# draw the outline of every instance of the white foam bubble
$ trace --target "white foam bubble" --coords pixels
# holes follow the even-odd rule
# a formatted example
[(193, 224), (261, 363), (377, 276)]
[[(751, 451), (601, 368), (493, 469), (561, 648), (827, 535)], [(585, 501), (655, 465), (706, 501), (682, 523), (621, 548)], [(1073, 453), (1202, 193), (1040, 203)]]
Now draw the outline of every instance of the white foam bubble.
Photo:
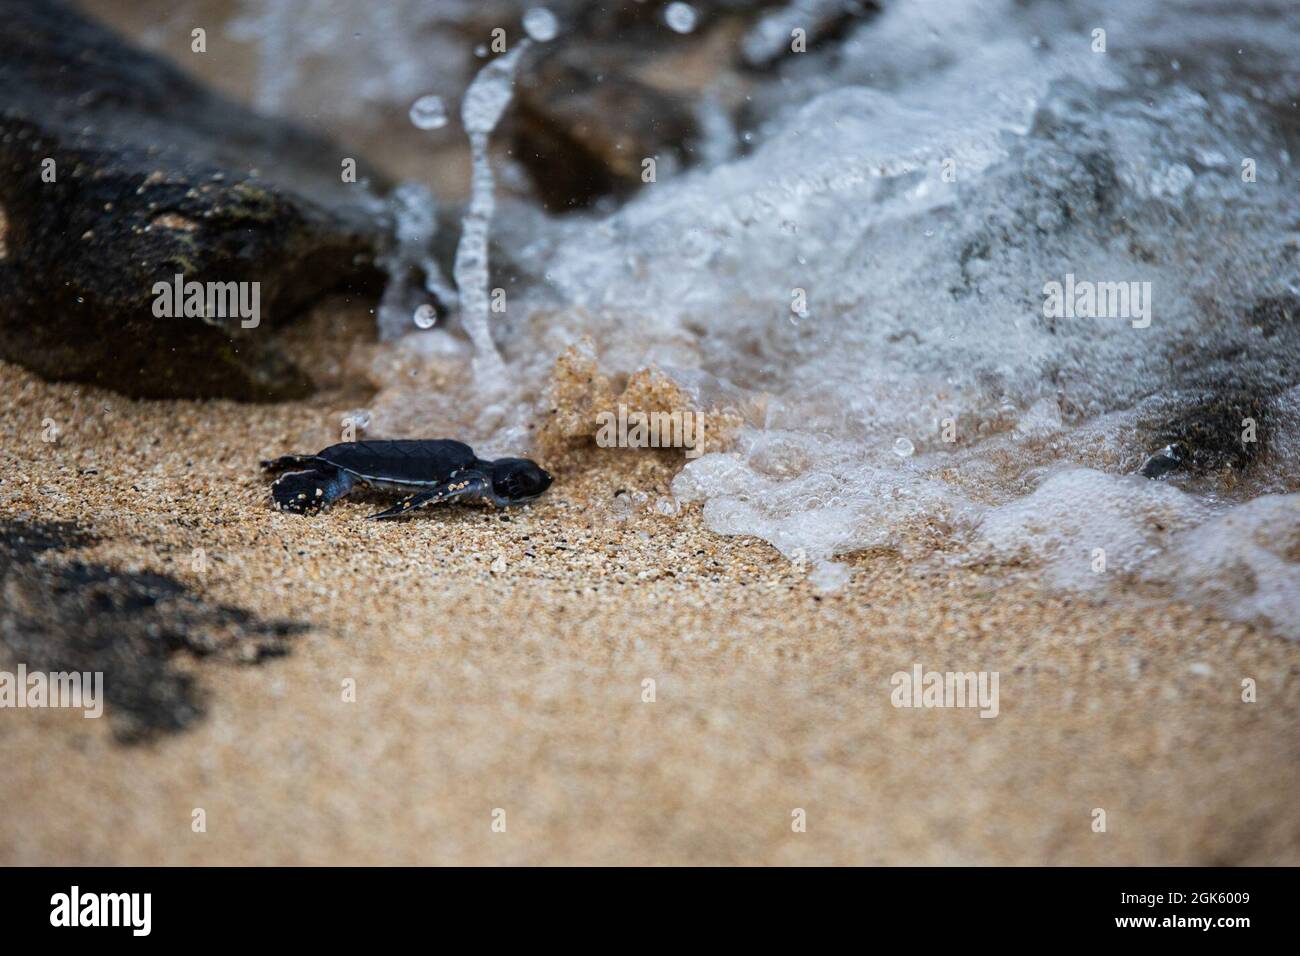
[(973, 551), (974, 558), (1043, 565), (1055, 585), (1085, 591), (1109, 583), (1115, 575), (1134, 574), (1165, 551), (1178, 532), (1193, 528), (1211, 513), (1205, 503), (1171, 485), (1135, 476), (1110, 475), (1090, 469), (1066, 469), (1048, 477), (1032, 493), (989, 510), (979, 521)]
[(1200, 526), (1179, 535), (1167, 552), (1141, 572), (1144, 580), (1169, 587), (1176, 596), (1193, 603), (1206, 604), (1235, 619), (1272, 628), (1292, 640), (1300, 640), (1300, 494), (1264, 496), (1238, 506)]

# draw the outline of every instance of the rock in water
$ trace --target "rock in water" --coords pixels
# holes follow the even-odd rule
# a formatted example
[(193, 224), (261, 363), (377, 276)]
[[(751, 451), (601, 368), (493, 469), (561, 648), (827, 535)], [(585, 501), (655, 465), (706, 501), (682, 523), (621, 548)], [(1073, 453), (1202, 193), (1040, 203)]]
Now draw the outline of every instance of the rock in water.
[(616, 60), (601, 58), (595, 67), (581, 61), (593, 57), (585, 48), (581, 53), (550, 57), (529, 70), (521, 86), (518, 107), (511, 123), (513, 153), (528, 172), (547, 210), (558, 213), (581, 209), (608, 195), (623, 200), (643, 186), (644, 158), (651, 157), (685, 167), (701, 134), (687, 98), (653, 89), (630, 75)]
[[(0, 0), (0, 219), (0, 356), (52, 378), (86, 381), (142, 397), (221, 396), (252, 400), (285, 398), (308, 393), (311, 382), (275, 349), (272, 332), (312, 299), (334, 288), (377, 291), (380, 277), (373, 263), (383, 219), (372, 212), (362, 181), (378, 179), (360, 160), (355, 183), (343, 182), (344, 159), (356, 154), (281, 122), (263, 118), (205, 89), (167, 62), (132, 47), (61, 0)], [(155, 285), (181, 274), (187, 283), (259, 283), (243, 287), (249, 307), (256, 300), (259, 324), (242, 317), (161, 317), (155, 314)]]

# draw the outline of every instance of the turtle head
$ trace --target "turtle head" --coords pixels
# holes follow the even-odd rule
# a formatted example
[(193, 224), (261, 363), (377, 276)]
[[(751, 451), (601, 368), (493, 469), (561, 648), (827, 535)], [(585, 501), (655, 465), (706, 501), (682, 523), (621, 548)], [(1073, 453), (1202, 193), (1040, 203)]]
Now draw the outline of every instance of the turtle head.
[(497, 504), (516, 504), (532, 500), (541, 495), (552, 483), (552, 476), (531, 460), (515, 458), (504, 458), (491, 462), (489, 473), (493, 496)]

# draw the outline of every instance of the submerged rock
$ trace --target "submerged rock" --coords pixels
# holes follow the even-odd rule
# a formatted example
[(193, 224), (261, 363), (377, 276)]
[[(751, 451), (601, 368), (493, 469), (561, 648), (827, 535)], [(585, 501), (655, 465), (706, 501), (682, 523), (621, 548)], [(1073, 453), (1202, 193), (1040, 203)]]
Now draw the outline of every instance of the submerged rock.
[(1300, 312), (1295, 295), (1288, 294), (1258, 296), (1224, 335), (1226, 342), (1207, 349), (1197, 341), (1184, 350), (1176, 349), (1170, 359), (1171, 403), (1176, 410), (1155, 427), (1151, 442), (1165, 447), (1147, 460), (1140, 472), (1147, 477), (1181, 473), (1197, 476), (1216, 476), (1227, 481), (1250, 470), (1277, 440), (1272, 399), (1300, 383), (1300, 328), (1294, 319)]
[(1167, 446), (1149, 457), (1140, 470), (1140, 474), (1144, 477), (1155, 479), (1176, 471), (1184, 467), (1188, 459), (1187, 450), (1178, 442)]
[(1168, 440), (1167, 448), (1147, 462), (1141, 472), (1149, 478), (1174, 470), (1185, 470), (1198, 475), (1240, 473), (1250, 468), (1272, 437), (1267, 404), (1257, 391), (1227, 388), (1218, 391), (1195, 403), (1177, 416), (1158, 434), (1157, 440)]
[(519, 85), (518, 98), (511, 122), (513, 153), (528, 172), (549, 211), (557, 212), (586, 207), (603, 196), (625, 198), (643, 185), (644, 161), (653, 158), (657, 164), (686, 164), (691, 144), (699, 134), (689, 99), (650, 88), (621, 70), (615, 63), (596, 69), (572, 57), (550, 57), (533, 68)]
[[(272, 333), (312, 299), (331, 289), (378, 290), (374, 258), (383, 219), (375, 214), (363, 181), (376, 179), (358, 160), (357, 183), (343, 183), (343, 163), (353, 155), (325, 139), (256, 114), (201, 87), (172, 65), (128, 45), (60, 0), (0, 2), (0, 238), (0, 355), (50, 378), (86, 381), (142, 397), (221, 396), (256, 400), (299, 396), (311, 390), (310, 380), (277, 352)], [(156, 314), (155, 284), (179, 275), (187, 282), (241, 283), (248, 307), (243, 314), (167, 317)]]

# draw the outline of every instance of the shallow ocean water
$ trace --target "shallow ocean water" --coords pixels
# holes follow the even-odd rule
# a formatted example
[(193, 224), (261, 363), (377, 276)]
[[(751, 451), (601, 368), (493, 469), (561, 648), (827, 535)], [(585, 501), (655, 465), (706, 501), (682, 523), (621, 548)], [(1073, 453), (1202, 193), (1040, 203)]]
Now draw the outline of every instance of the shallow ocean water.
[[(425, 288), (393, 286), (379, 320), (388, 350), (375, 368), (374, 434), (459, 433), (492, 453), (518, 451), (545, 410), (538, 401), (560, 352), (582, 342), (609, 375), (660, 367), (705, 409), (728, 408), (745, 419), (732, 448), (687, 462), (672, 487), (678, 503), (701, 501), (706, 522), (717, 533), (754, 535), (812, 567), (817, 585), (839, 587), (851, 573), (837, 558), (860, 548), (895, 548), (916, 559), (1036, 569), (1051, 586), (1092, 593), (1122, 579), (1150, 596), (1206, 600), (1225, 613), (1300, 639), (1300, 265), (1295, 151), (1300, 143), (1300, 7), (1286, 2), (1013, 3), (990, 0), (891, 1), (830, 48), (790, 57), (751, 84), (741, 117), (721, 117), (693, 168), (662, 173), (621, 208), (548, 218), (516, 188), (511, 158), (493, 153), (493, 172), (508, 185), (491, 216), (492, 277), (468, 292), (478, 317), (491, 290), (504, 288), (509, 308), (487, 317), (505, 366), (485, 379), (444, 277), (430, 264)], [(298, 57), (337, 47), (336, 80), (353, 73), (365, 96), (348, 108), (436, 91), (452, 110), (474, 54), (453, 28), (470, 10), (410, 0), (385, 6), (393, 39), (372, 27), (358, 46), (342, 21), (308, 41), (252, 1), (245, 20), (262, 24), (275, 66), (260, 81), (266, 108), (292, 107)], [(1152, 480), (1135, 475), (1172, 427), (1211, 420), (1222, 460)], [(1048, 282), (1136, 283), (1130, 309), (1102, 317), (1045, 314)], [(412, 186), (403, 192), (404, 223), (429, 223), (445, 200)], [(409, 232), (393, 261), (412, 267), (431, 262), (432, 225)], [(746, 41), (757, 50), (808, 2), (775, 6)], [(452, 308), (429, 330), (405, 319), (431, 295)], [(493, 2), (490, 13), (517, 25), (533, 4)], [(551, 3), (562, 43), (578, 4)]]

